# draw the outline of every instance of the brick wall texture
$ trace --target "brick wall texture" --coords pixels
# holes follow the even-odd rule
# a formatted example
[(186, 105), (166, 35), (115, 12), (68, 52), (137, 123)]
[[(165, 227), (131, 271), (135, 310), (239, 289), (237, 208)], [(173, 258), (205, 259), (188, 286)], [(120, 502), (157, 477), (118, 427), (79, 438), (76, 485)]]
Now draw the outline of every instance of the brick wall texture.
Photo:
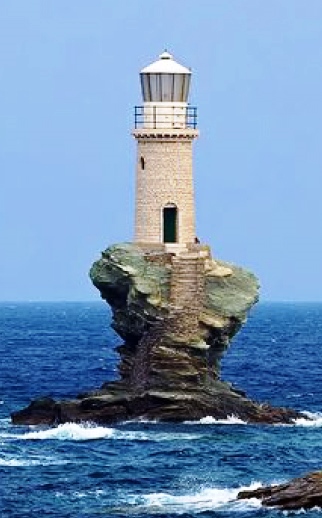
[[(192, 153), (193, 139), (178, 136), (153, 138), (140, 136), (137, 140), (137, 162), (136, 197), (135, 241), (143, 243), (163, 243), (163, 208), (168, 204), (173, 204), (177, 206), (178, 213), (177, 242), (181, 244), (194, 242), (195, 236), (195, 211), (192, 161)], [(144, 168), (141, 166), (144, 160)]]

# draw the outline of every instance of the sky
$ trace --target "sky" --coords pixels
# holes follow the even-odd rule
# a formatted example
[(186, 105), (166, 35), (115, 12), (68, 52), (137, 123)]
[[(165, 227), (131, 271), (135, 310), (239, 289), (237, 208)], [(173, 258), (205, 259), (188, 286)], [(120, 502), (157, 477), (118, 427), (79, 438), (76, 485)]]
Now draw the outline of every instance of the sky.
[(139, 70), (154, 61), (166, 47), (180, 63), (193, 69), (190, 103), (197, 106), (200, 135), (194, 146), (197, 236), (211, 245), (214, 256), (250, 269), (261, 279), (261, 300), (322, 301), (322, 101), (322, 0), (117, 0), (12, 0), (1, 3), (0, 26), (0, 301), (99, 300), (99, 295), (88, 279), (89, 267), (109, 244), (133, 240), (136, 145), (132, 135), (134, 106), (142, 103), (139, 85)]

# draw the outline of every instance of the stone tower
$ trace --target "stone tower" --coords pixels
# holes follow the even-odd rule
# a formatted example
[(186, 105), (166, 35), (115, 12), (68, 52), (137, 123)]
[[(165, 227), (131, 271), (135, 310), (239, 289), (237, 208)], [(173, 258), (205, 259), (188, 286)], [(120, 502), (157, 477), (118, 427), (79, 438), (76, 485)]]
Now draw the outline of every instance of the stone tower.
[(165, 244), (167, 249), (176, 250), (195, 242), (195, 210), (193, 176), (193, 158), (192, 154), (193, 140), (198, 136), (196, 108), (188, 105), (188, 99), (191, 74), (191, 70), (176, 62), (166, 50), (160, 55), (158, 60), (142, 70), (140, 74), (143, 106), (135, 106), (135, 127), (133, 134), (137, 142), (136, 210), (135, 229), (135, 242), (145, 244)]

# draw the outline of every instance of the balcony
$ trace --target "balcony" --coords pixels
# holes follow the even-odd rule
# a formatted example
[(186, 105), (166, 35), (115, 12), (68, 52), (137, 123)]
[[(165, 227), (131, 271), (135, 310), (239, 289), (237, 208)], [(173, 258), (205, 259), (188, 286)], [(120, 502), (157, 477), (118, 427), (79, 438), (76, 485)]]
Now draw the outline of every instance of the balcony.
[(135, 106), (135, 129), (185, 129), (187, 128), (196, 130), (197, 126), (197, 108), (190, 106), (174, 106), (172, 107), (167, 104), (165, 107), (159, 104), (155, 105)]

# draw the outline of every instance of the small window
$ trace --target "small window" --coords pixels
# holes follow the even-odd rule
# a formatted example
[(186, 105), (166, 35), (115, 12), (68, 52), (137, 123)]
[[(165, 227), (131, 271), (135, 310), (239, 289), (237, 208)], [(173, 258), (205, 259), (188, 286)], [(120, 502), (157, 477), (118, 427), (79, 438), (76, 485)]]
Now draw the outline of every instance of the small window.
[(145, 160), (143, 156), (142, 155), (140, 159), (141, 169), (144, 170), (145, 168)]

